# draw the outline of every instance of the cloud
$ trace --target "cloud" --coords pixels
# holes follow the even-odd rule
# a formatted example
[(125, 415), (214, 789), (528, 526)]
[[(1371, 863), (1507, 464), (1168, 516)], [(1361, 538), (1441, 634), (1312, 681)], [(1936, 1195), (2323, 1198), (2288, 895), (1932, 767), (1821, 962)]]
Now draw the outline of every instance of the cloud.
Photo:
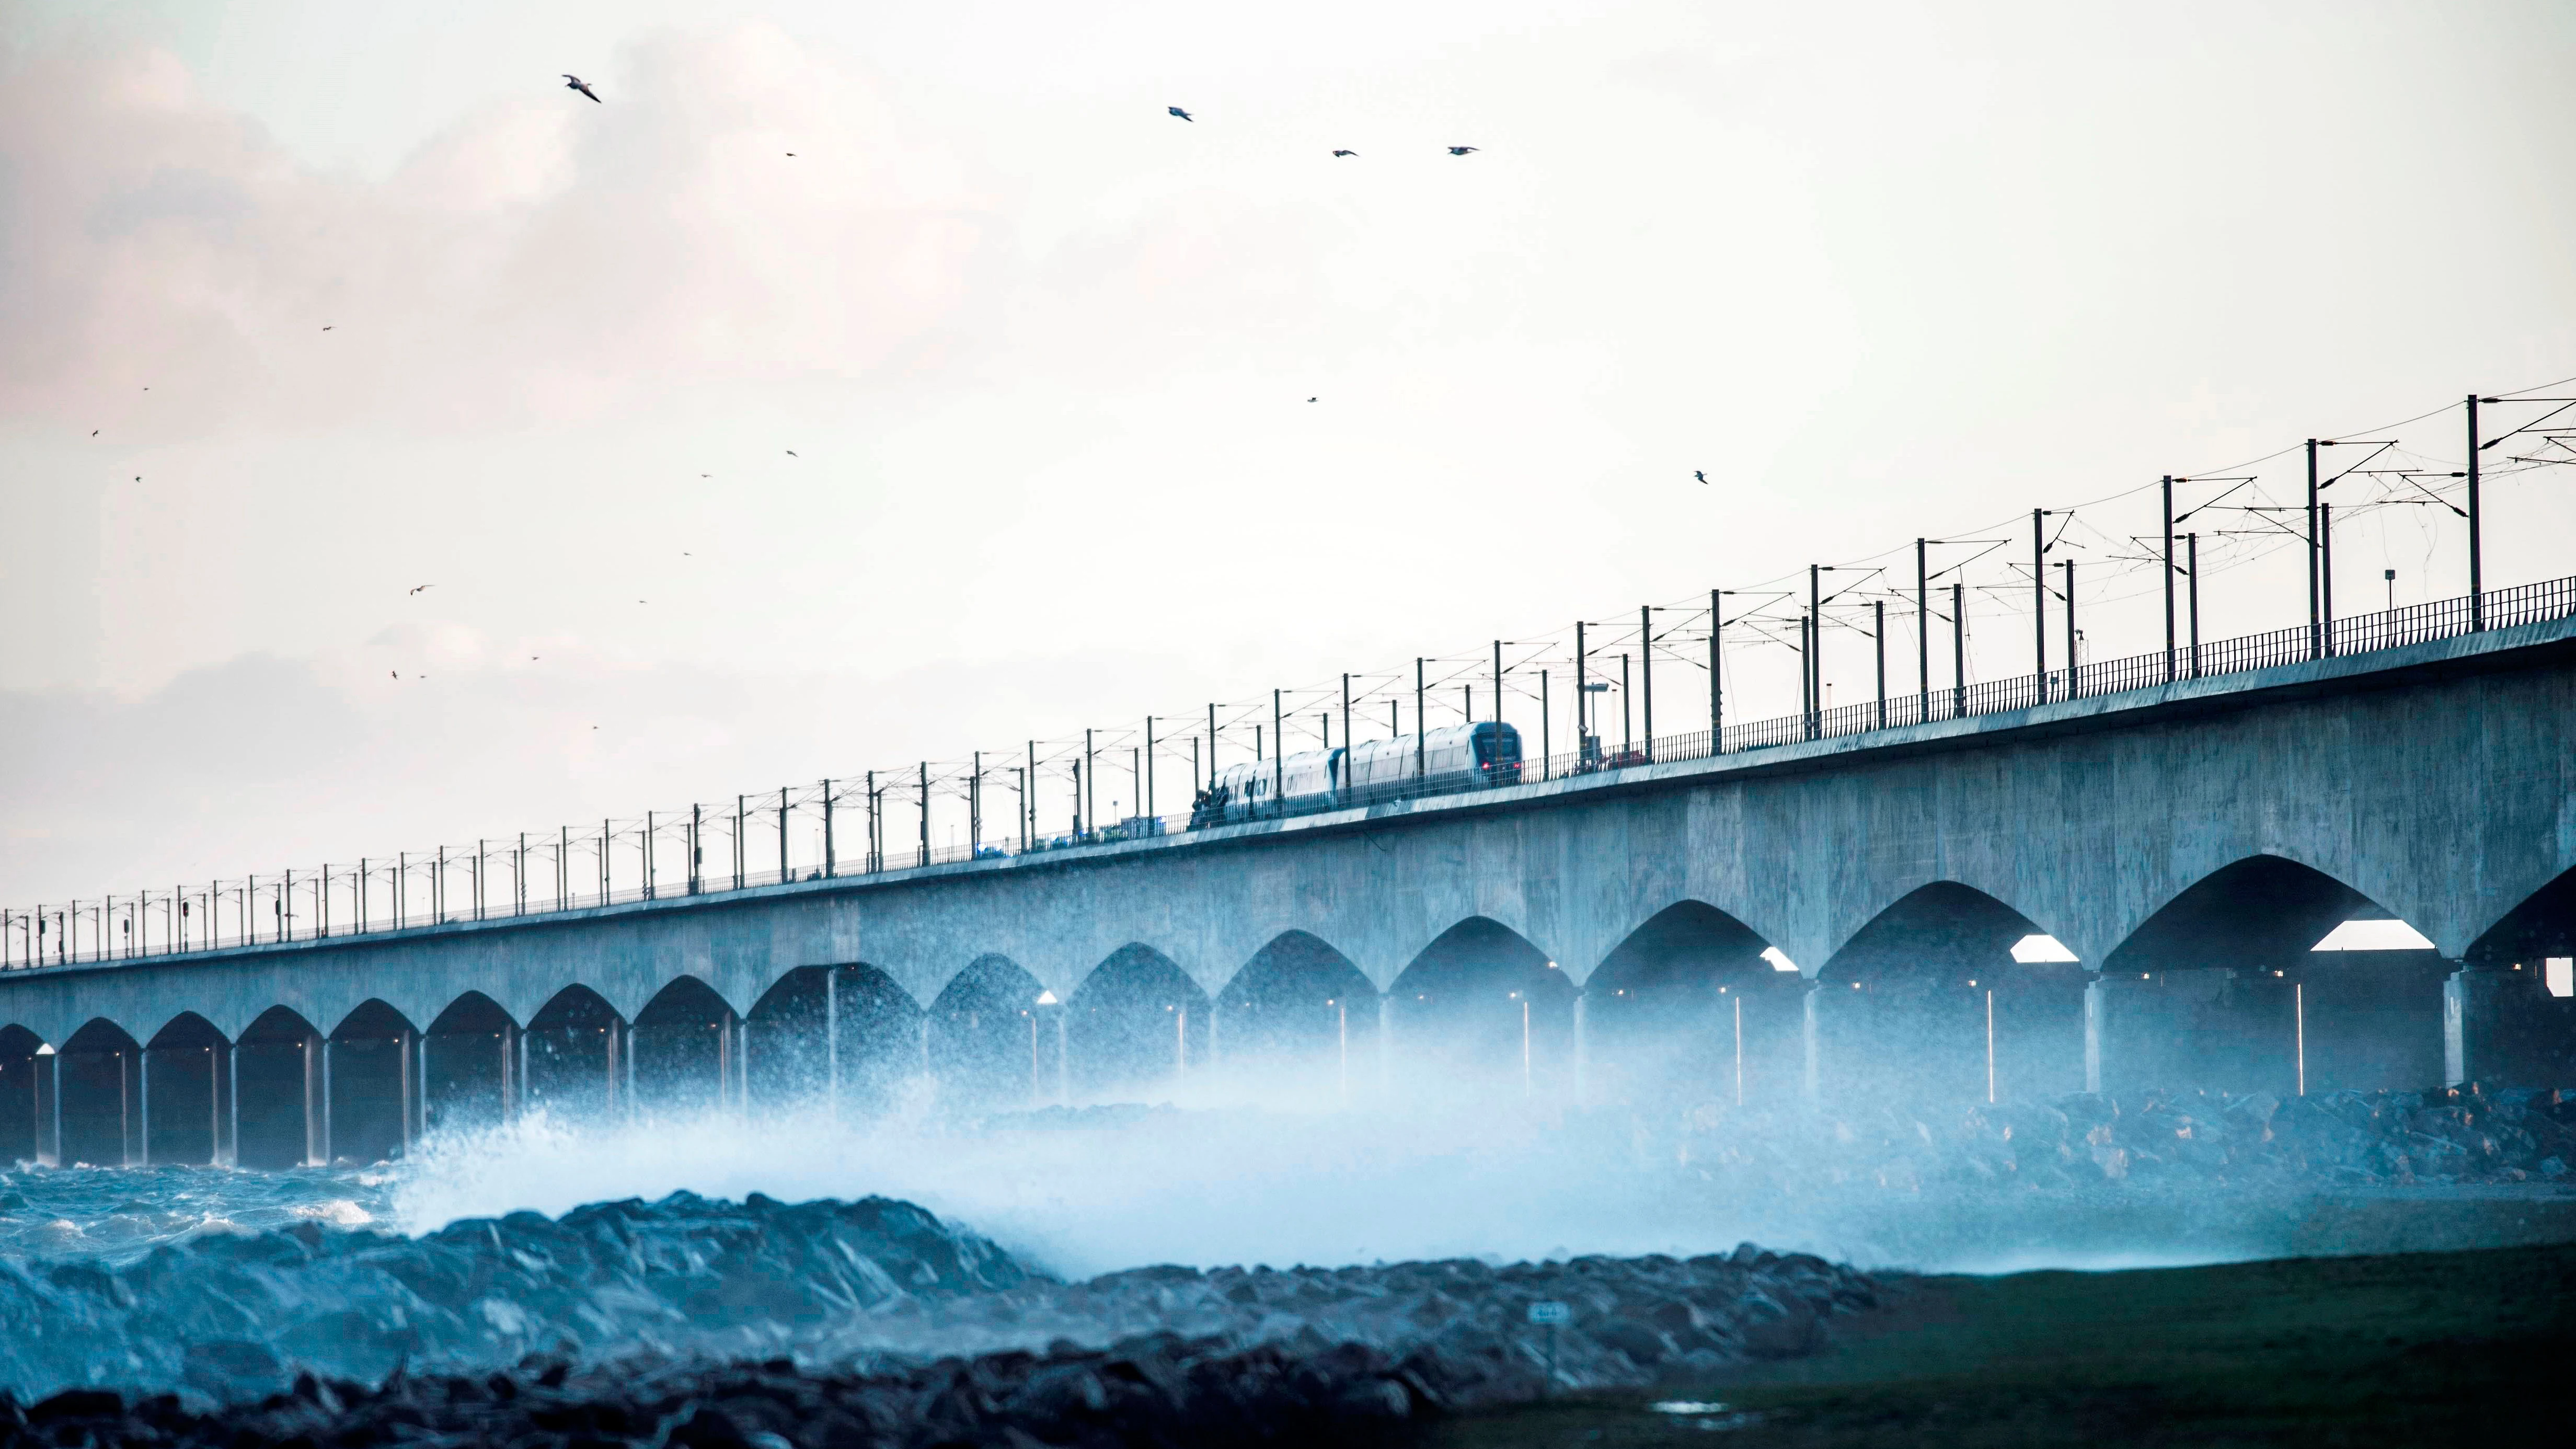
[(75, 38), (18, 55), (0, 88), (0, 418), (87, 415), (102, 396), (155, 395), (142, 430), (170, 439), (236, 426), (338, 426), (371, 419), (446, 428), (595, 417), (706, 385), (869, 375), (912, 356), (956, 311), (997, 226), (939, 147), (907, 134), (868, 76), (842, 59), (756, 25), (713, 37), (655, 34), (624, 49), (599, 107), (558, 88), (464, 116), (381, 181), (319, 172), (300, 163), (253, 125), (207, 101), (172, 54), (144, 45)]

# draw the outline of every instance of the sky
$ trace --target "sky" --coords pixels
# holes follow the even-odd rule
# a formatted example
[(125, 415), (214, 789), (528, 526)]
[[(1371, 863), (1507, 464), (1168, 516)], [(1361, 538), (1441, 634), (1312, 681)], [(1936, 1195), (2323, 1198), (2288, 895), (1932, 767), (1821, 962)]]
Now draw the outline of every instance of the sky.
[[(2368, 440), (2334, 532), (2342, 612), (2463, 592), (2462, 395), (2563, 395), (2576, 367), (2576, 195), (2561, 183), (2576, 124), (2576, 12), (2559, 5), (1387, 5), (251, 4), (0, 1), (0, 801), (0, 901), (23, 905), (388, 854), (877, 771), (1157, 726), (1177, 740), (1221, 700), (1234, 753), (1278, 687), (1309, 712), (1352, 670), (1376, 720), (1425, 655), (1446, 697), (1512, 639), (1509, 717), (1535, 733), (1534, 671), (1552, 669), (1560, 749), (1571, 624), (1632, 651), (1637, 607), (1659, 605), (1667, 699), (1698, 696), (1708, 589), (1730, 589), (1732, 717), (1794, 711), (1794, 665), (1774, 635), (1808, 564), (1842, 565), (1824, 666), (1840, 703), (1873, 687), (1865, 605), (1886, 602), (1899, 683), (1911, 679), (1913, 538), (1963, 539), (1933, 559), (1969, 586), (1973, 678), (2029, 669), (2029, 510), (2073, 560), (2090, 658), (2159, 645), (2156, 479), (2174, 473), (2204, 535), (2203, 630), (2211, 639), (2305, 620), (2304, 550), (2261, 505), (2298, 499), (2302, 438)], [(2516, 464), (2489, 452), (2484, 565), (2489, 587), (2566, 575), (2576, 468)]]

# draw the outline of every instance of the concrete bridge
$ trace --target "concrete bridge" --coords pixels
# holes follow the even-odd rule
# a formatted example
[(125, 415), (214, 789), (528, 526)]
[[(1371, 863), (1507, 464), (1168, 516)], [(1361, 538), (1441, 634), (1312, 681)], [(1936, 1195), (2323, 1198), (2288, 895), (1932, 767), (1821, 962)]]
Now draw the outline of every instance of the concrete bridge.
[[(2170, 1082), (2283, 1092), (2490, 1079), (2573, 1086), (2571, 1002), (2550, 992), (2548, 961), (2576, 954), (2576, 621), (2565, 620), (1852, 737), (1096, 847), (495, 920), (24, 972), (0, 978), (0, 1154), (68, 1161), (294, 1161), (393, 1154), (425, 1130), (530, 1108), (615, 1112), (809, 1101), (830, 1112), (872, 1111), (923, 1080), (965, 1105), (1264, 1083), (1303, 1092), (1480, 1091), (1514, 1102), (1617, 1097), (1655, 1106), (1884, 1090), (1973, 1098)], [(2310, 949), (2348, 919), (2402, 919), (2430, 946), (2344, 953)]]

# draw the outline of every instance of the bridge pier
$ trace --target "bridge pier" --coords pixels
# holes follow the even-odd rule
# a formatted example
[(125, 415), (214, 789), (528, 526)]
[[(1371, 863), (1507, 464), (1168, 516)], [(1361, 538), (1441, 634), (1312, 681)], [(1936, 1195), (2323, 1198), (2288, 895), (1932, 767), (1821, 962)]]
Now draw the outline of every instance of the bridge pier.
[(1573, 1100), (1578, 1107), (1588, 1105), (1588, 1078), (1589, 1056), (1587, 993), (1578, 989), (1572, 999), (1572, 1060)]
[(1377, 998), (1377, 1026), (1376, 1061), (1378, 1085), (1381, 1096), (1390, 1096), (1392, 1091), (1392, 1055), (1394, 1011), (1394, 998), (1392, 992), (1379, 992)]

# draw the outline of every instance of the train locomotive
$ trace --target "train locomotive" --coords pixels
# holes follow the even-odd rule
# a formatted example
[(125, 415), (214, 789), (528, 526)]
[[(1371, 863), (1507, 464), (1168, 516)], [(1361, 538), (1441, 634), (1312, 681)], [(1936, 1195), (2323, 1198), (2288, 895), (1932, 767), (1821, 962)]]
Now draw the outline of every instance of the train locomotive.
[(1404, 736), (1288, 755), (1283, 759), (1244, 762), (1222, 769), (1194, 800), (1190, 825), (1195, 828), (1365, 805), (1391, 798), (1519, 784), (1522, 777), (1521, 739), (1512, 725), (1489, 721), (1435, 729), (1422, 736)]

